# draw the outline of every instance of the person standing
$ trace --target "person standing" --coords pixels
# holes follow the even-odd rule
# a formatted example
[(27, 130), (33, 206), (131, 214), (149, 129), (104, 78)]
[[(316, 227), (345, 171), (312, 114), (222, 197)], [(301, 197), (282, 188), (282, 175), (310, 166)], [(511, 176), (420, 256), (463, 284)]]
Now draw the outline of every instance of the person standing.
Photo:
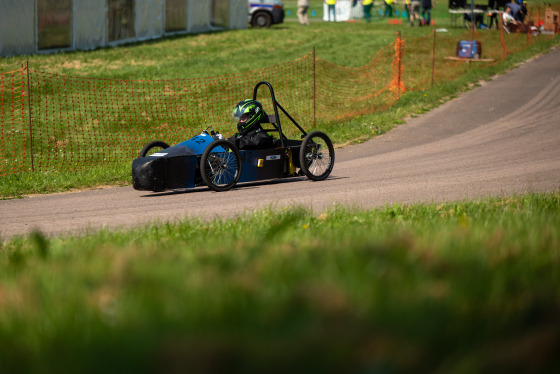
[(308, 25), (308, 19), (307, 12), (309, 8), (310, 4), (310, 0), (298, 0), (297, 4), (298, 8), (298, 12), (297, 13), (299, 21), (301, 25)]
[(328, 6), (328, 21), (331, 21), (331, 11), (333, 15), (333, 21), (336, 22), (336, 9), (335, 11), (336, 0), (325, 0), (325, 1)]
[(392, 0), (385, 0), (385, 5), (384, 16), (388, 17), (392, 17), (393, 13), (393, 3), (396, 1)]
[(371, 12), (373, 5), (373, 0), (363, 0), (362, 4), (363, 4), (364, 17), (366, 22), (371, 22)]
[(404, 0), (403, 9), (403, 17), (407, 17), (410, 15), (411, 7), (411, 0)]
[(419, 13), (420, 13), (420, 1), (422, 0), (411, 0), (410, 6), (409, 17), (410, 22), (411, 26), (414, 26), (416, 19), (421, 27), (422, 24)]
[(425, 25), (430, 25), (431, 23), (431, 10), (433, 5), (432, 0), (421, 0), (422, 8), (422, 23)]
[(488, 10), (489, 12), (487, 14), (489, 18), (490, 19), (488, 28), (491, 29), (495, 22), (495, 25), (497, 30), (499, 26), (499, 22), (497, 18), (498, 10), (498, 0), (489, 0), (488, 4), (489, 8)]
[(520, 22), (524, 22), (524, 20), (526, 13), (526, 8), (525, 8), (520, 5), (516, 3), (507, 3), (504, 8), (504, 12), (508, 6), (511, 10), (511, 14), (516, 21)]

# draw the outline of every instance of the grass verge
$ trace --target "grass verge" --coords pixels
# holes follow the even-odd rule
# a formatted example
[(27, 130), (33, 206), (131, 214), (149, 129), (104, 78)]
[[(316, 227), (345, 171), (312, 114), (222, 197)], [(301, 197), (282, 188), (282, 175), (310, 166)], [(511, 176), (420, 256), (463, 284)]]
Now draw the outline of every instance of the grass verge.
[(102, 231), (85, 237), (62, 237), (47, 239), (39, 233), (5, 242), (0, 248), (0, 370), (4, 372), (218, 372), (431, 372), (452, 373), (479, 372), (556, 372), (560, 369), (556, 354), (560, 346), (560, 271), (560, 192), (436, 205), (392, 206), (359, 212), (335, 207), (318, 215), (301, 208), (263, 210), (235, 219), (206, 222), (194, 220), (152, 225), (127, 232)]

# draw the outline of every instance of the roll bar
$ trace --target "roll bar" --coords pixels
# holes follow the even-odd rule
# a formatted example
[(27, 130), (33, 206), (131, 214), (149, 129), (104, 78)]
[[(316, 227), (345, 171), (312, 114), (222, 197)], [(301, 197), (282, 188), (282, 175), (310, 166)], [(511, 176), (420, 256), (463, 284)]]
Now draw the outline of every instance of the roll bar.
[(268, 132), (278, 131), (282, 147), (283, 149), (285, 146), (285, 140), (288, 140), (283, 133), (279, 115), (278, 114), (278, 107), (282, 111), (295, 126), (300, 130), (302, 134), (302, 138), (306, 136), (307, 134), (303, 128), (294, 120), (280, 104), (276, 101), (273, 88), (269, 82), (265, 81), (261, 81), (256, 84), (253, 93), (253, 100), (257, 100), (257, 96), (258, 88), (262, 85), (266, 85), (269, 89), (271, 96), (273, 106), (274, 110), (274, 118), (271, 116), (269, 116), (269, 122), (276, 128), (274, 129), (264, 130)]

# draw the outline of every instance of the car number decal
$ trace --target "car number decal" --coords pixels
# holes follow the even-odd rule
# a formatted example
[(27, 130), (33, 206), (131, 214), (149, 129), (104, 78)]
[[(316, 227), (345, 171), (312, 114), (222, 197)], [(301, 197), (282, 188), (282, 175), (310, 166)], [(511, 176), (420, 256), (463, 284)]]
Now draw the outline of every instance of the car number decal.
[(241, 151), (241, 158), (242, 162), (250, 164), (251, 163), (253, 158), (252, 156), (252, 152), (243, 151), (242, 153)]

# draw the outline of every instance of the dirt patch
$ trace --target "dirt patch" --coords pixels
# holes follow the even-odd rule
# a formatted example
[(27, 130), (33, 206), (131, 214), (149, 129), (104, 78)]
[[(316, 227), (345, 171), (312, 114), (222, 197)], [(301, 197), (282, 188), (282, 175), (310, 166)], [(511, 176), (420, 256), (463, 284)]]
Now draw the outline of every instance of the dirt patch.
[(70, 69), (74, 70), (78, 73), (87, 74), (86, 70), (102, 67), (107, 70), (114, 70), (121, 69), (127, 65), (136, 66), (153, 66), (158, 63), (154, 60), (142, 60), (138, 61), (134, 60), (128, 61), (119, 61), (108, 63), (100, 59), (96, 59), (88, 61), (82, 61), (78, 60), (68, 61), (64, 62), (61, 66), (62, 69)]

